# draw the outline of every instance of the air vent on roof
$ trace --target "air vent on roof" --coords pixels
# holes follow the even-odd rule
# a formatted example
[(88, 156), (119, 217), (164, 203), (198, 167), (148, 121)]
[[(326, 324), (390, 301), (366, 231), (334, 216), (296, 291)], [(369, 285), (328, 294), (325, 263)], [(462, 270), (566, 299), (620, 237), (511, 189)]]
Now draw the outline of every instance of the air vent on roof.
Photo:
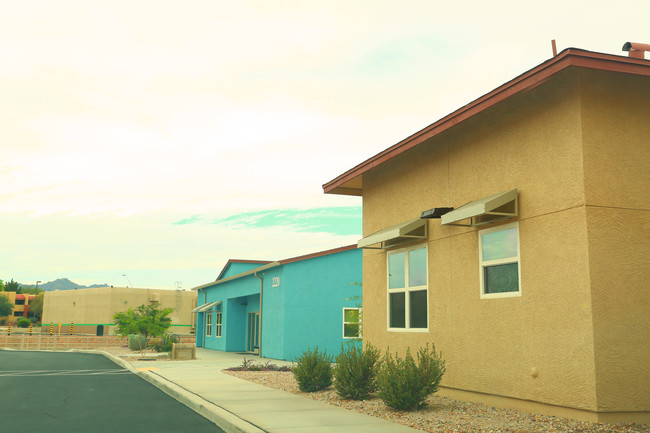
[(623, 46), (622, 51), (628, 51), (628, 56), (632, 58), (645, 59), (645, 52), (650, 50), (650, 44), (634, 43), (630, 42), (626, 42)]

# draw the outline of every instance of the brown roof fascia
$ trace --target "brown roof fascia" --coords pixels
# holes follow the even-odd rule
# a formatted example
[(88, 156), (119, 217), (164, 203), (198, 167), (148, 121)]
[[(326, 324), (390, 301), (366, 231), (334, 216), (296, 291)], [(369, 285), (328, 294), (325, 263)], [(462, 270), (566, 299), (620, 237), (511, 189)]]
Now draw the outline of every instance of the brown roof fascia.
[(271, 261), (256, 260), (234, 259), (229, 259), (222, 269), (215, 281), (220, 279), (223, 274), (231, 263), (245, 263), (260, 264), (262, 265), (272, 263)]
[(570, 66), (648, 76), (650, 76), (650, 61), (645, 60), (594, 52), (572, 48), (567, 48), (556, 56), (511, 80), (423, 129), (363, 162), (322, 186), (325, 193), (356, 195), (361, 195), (361, 192), (345, 187), (334, 190), (354, 178), (398, 155), (418, 145), (432, 137), (524, 90), (529, 90), (542, 84), (555, 74)]
[(279, 264), (283, 265), (289, 263), (300, 261), (313, 258), (327, 255), (349, 250), (357, 249), (357, 244), (352, 244), (354, 245), (350, 245), (328, 250), (323, 251), (295, 257), (282, 260), (279, 261)]

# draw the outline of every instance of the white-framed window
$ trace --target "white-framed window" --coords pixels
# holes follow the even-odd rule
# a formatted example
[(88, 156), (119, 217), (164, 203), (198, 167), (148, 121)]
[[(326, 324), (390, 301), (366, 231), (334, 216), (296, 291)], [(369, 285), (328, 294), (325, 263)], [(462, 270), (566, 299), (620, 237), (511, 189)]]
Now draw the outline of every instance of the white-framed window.
[(278, 276), (272, 278), (272, 287), (278, 287), (280, 284), (280, 277)]
[(211, 337), (212, 335), (212, 321), (213, 317), (212, 310), (209, 310), (205, 312), (205, 335)]
[(519, 240), (519, 223), (512, 223), (479, 231), (479, 270), (480, 274), (481, 298), (491, 298), (521, 296), (521, 278)]
[(388, 301), (388, 329), (402, 331), (406, 330), (417, 331), (424, 331), (428, 329), (428, 286), (427, 245), (419, 245), (409, 248), (389, 252), (387, 257), (388, 279)]
[(219, 303), (214, 307), (216, 311), (215, 318), (215, 337), (221, 337), (222, 335), (222, 303)]
[(343, 339), (357, 339), (362, 337), (362, 333), (361, 308), (343, 308)]

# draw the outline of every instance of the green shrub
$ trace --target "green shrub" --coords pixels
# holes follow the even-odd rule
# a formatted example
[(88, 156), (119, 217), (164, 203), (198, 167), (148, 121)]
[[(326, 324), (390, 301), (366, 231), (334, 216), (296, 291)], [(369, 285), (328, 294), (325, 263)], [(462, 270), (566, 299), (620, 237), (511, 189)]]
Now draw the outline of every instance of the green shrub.
[(342, 346), (342, 350), (336, 358), (336, 366), (334, 370), (334, 386), (338, 395), (344, 399), (363, 400), (368, 398), (369, 394), (377, 390), (377, 370), (380, 353), (378, 349), (369, 344), (364, 349), (360, 348), (355, 345)]
[(23, 328), (28, 328), (32, 322), (27, 318), (22, 318), (18, 320), (17, 325), (18, 327)]
[(171, 352), (173, 347), (173, 343), (179, 343), (180, 340), (179, 337), (174, 334), (169, 333), (162, 336), (158, 341), (154, 342), (151, 346), (156, 352)]
[(417, 356), (417, 365), (408, 348), (404, 360), (398, 356), (394, 358), (388, 352), (385, 356), (378, 377), (378, 396), (390, 407), (400, 410), (413, 410), (426, 405), (427, 396), (436, 392), (443, 375), (446, 370), (444, 362), (440, 354), (435, 351), (435, 347), (427, 345), (419, 350)]
[(128, 336), (128, 348), (133, 351), (139, 351), (144, 350), (147, 346), (147, 340), (144, 335), (136, 334), (132, 334)]
[(297, 358), (296, 366), (294, 367), (293, 372), (300, 390), (304, 392), (312, 392), (325, 389), (332, 385), (332, 357), (324, 353), (319, 353), (317, 346), (313, 351), (310, 349)]

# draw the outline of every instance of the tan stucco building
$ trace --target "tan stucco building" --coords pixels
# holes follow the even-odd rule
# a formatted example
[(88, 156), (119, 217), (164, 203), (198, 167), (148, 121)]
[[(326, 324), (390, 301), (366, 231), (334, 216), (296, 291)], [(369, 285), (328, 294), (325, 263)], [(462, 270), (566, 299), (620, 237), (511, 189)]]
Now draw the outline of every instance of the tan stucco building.
[(96, 335), (111, 335), (114, 331), (113, 317), (116, 313), (125, 311), (129, 308), (136, 308), (141, 305), (159, 304), (161, 308), (173, 308), (174, 310), (170, 315), (172, 322), (170, 332), (178, 334), (190, 334), (194, 332), (195, 326), (192, 310), (196, 307), (197, 293), (192, 291), (114, 287), (95, 288), (45, 292), (42, 321), (42, 332), (49, 332), (50, 325), (54, 325), (54, 333), (59, 332), (59, 324), (63, 332), (68, 333), (72, 324), (74, 333), (83, 333)]
[(650, 61), (568, 48), (556, 56), (346, 172), (323, 186), (325, 193), (356, 195), (363, 197), (363, 304), (364, 343), (403, 352), (432, 342), (442, 351), (447, 367), (441, 395), (592, 421), (650, 423), (650, 128)]
[(37, 295), (29, 294), (18, 294), (15, 292), (8, 292), (0, 292), (0, 296), (4, 296), (13, 306), (12, 313), (8, 316), (0, 316), (0, 324), (16, 324), (19, 319), (28, 317), (29, 307), (30, 303), (34, 301)]

